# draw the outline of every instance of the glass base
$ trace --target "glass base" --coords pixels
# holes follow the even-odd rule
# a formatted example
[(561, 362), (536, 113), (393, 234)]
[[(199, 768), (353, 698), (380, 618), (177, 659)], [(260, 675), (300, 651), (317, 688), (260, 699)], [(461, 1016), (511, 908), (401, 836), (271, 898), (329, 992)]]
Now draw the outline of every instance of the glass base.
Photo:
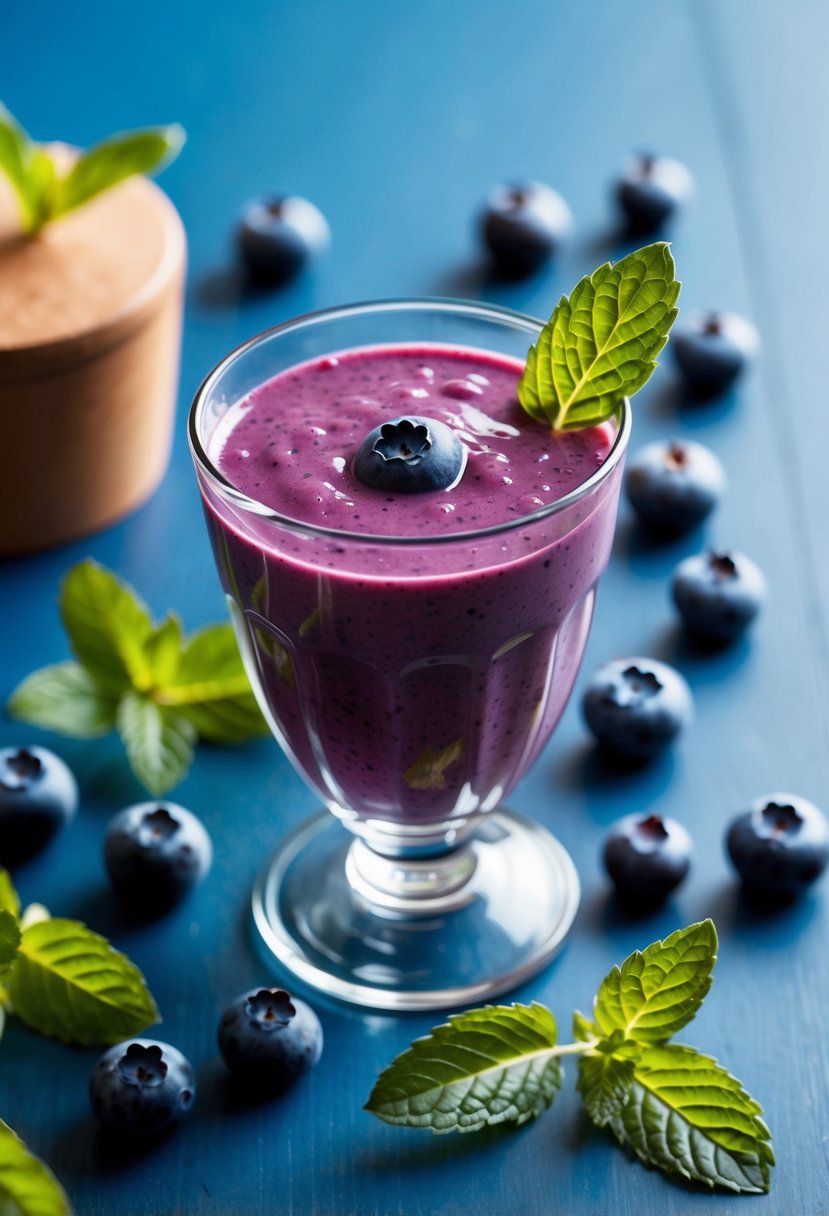
[(362, 841), (354, 839), (328, 811), (314, 817), (283, 841), (260, 874), (253, 892), (253, 917), (266, 946), (277, 961), (304, 982), (329, 995), (362, 1006), (395, 1011), (440, 1009), (483, 1001), (515, 987), (539, 971), (559, 949), (576, 915), (580, 893), (578, 876), (568, 853), (547, 830), (503, 807), (484, 816), (474, 836), (462, 848), (432, 860), (390, 860), (373, 853)]

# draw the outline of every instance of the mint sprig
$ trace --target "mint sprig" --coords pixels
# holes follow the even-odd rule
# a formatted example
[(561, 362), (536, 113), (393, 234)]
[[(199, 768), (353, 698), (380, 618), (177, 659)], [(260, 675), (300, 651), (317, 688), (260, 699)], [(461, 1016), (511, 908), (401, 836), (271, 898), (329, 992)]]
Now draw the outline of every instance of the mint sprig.
[(622, 1144), (627, 1144), (644, 1163), (687, 1180), (740, 1193), (768, 1192), (774, 1158), (762, 1111), (737, 1080), (712, 1059), (691, 1048), (666, 1041), (693, 1018), (709, 988), (718, 946), (715, 925), (708, 919), (678, 931), (632, 955), (604, 979), (594, 1001), (593, 1020), (574, 1014), (575, 1043), (559, 1044), (554, 1015), (542, 1005), (489, 1006), (457, 1015), (414, 1043), (379, 1076), (365, 1108), (386, 1122), (402, 1126), (430, 1128), (434, 1132), (473, 1131), (491, 1123), (527, 1121), (550, 1104), (562, 1080), (561, 1057), (578, 1055), (578, 1088), (587, 1114), (598, 1127), (609, 1126)]
[(43, 668), (28, 676), (13, 692), (6, 707), (11, 716), (57, 733), (80, 738), (93, 738), (118, 730), (135, 777), (156, 797), (180, 783), (191, 765), (196, 740), (234, 744), (269, 733), (252, 693), (230, 624), (215, 625), (184, 639), (179, 619), (173, 614), (155, 624), (146, 606), (130, 586), (90, 559), (71, 568), (62, 585), (59, 600), (60, 613), (75, 659)]
[(17, 196), (24, 233), (35, 235), (48, 223), (59, 218), (130, 176), (149, 173), (177, 156), (185, 140), (183, 129), (176, 124), (114, 135), (84, 152), (64, 171), (45, 146), (33, 141), (7, 109), (0, 104), (0, 171), (4, 171)]
[(7, 1124), (0, 1120), (0, 1212), (15, 1216), (70, 1216), (70, 1205), (66, 1195), (56, 1178), (44, 1163), (32, 1153)]
[(531, 349), (517, 391), (520, 404), (531, 417), (561, 431), (581, 429), (597, 425), (616, 414), (624, 398), (643, 388), (656, 366), (656, 357), (664, 346), (678, 310), (675, 306), (681, 284), (675, 278), (675, 267), (668, 243), (658, 242), (635, 251), (614, 264), (606, 263), (578, 283), (569, 297), (563, 296)]

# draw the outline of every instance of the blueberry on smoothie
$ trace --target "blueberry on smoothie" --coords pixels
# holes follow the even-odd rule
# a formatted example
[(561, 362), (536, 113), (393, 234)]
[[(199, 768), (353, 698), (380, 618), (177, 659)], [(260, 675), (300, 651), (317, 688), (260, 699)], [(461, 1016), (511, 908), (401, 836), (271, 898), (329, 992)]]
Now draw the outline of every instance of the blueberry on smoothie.
[(247, 204), (242, 213), (237, 233), (237, 240), (240, 254), (251, 277), (257, 281), (275, 283), (283, 282), (295, 276), (312, 257), (324, 251), (330, 242), (330, 229), (325, 217), (313, 203), (299, 196), (276, 196), (255, 200)]
[(505, 275), (519, 277), (533, 273), (547, 260), (558, 252), (570, 234), (573, 224), (571, 212), (563, 198), (549, 186), (535, 181), (498, 185), (489, 193), (480, 222), (481, 237), (497, 269)]
[(738, 638), (756, 618), (766, 598), (766, 580), (757, 565), (745, 555), (733, 550), (716, 550), (686, 558), (677, 566), (672, 579), (672, 595), (685, 627), (690, 634), (701, 639), (726, 643)]
[(171, 907), (207, 875), (212, 861), (212, 845), (206, 829), (193, 813), (173, 802), (143, 802), (127, 808), (114, 817), (107, 828), (104, 844), (104, 861), (115, 892), (127, 905), (149, 911), (162, 911)]
[(466, 461), (466, 449), (452, 429), (440, 421), (416, 416), (397, 417), (376, 427), (367, 434), (360, 445), (354, 463), (354, 475), (367, 486), (389, 492), (415, 493), (453, 488), (462, 476)]
[(713, 311), (694, 315), (677, 325), (671, 341), (671, 348), (678, 367), (691, 389), (700, 394), (709, 394), (724, 391), (732, 385), (756, 356), (760, 347), (759, 335), (752, 324), (737, 314)]
[(221, 1016), (218, 1032), (218, 1040), (221, 1053), (228, 1067), (239, 1078), (271, 1088), (282, 1088), (319, 1062), (323, 1046), (323, 1033), (317, 1014), (304, 1002), (279, 988), (255, 988), (238, 997)]
[(625, 488), (628, 499), (641, 520), (650, 530), (667, 535), (676, 535), (689, 531), (700, 524), (713, 510), (725, 489), (726, 477), (720, 461), (708, 448), (697, 442), (684, 440), (668, 442), (657, 441), (645, 445), (631, 458), (625, 478)]
[(829, 823), (819, 808), (805, 798), (783, 793), (776, 793), (756, 800), (733, 819), (727, 832), (726, 843), (728, 855), (748, 891), (754, 895), (778, 897), (790, 897), (800, 894), (821, 876), (829, 860)]
[(689, 171), (682, 163), (674, 159), (643, 153), (632, 158), (615, 186), (616, 199), (625, 221), (628, 233), (641, 234), (657, 232), (668, 222), (693, 191), (693, 180)]
[(62, 759), (45, 748), (33, 747), (9, 747), (0, 749), (0, 865), (11, 867), (29, 859), (45, 847), (58, 831), (75, 815), (78, 803), (78, 788), (74, 775)]
[(101, 1056), (94, 1068), (90, 1080), (90, 1099), (94, 1115), (103, 1125), (125, 1134), (146, 1137), (163, 1134), (184, 1118), (193, 1108), (196, 1090), (194, 1072), (189, 1062), (180, 1051), (166, 1043), (152, 1040), (137, 1039), (115, 1045)]
[(582, 708), (586, 722), (600, 745), (610, 753), (622, 759), (640, 761), (650, 759), (671, 743), (691, 720), (693, 712), (692, 696), (685, 678), (668, 664), (649, 658), (636, 657), (611, 660), (598, 670), (591, 679), (583, 696)]
[(662, 902), (685, 878), (690, 867), (691, 837), (684, 827), (673, 819), (652, 815), (633, 814), (623, 818), (612, 825), (605, 839), (602, 856), (604, 865), (620, 899), (631, 905), (650, 906)]

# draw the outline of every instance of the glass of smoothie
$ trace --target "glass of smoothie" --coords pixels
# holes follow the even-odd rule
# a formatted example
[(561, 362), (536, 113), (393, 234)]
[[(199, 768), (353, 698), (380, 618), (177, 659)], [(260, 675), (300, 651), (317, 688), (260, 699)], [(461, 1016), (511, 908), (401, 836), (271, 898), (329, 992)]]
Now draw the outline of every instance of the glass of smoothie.
[[(629, 420), (627, 401), (614, 419), (587, 430), (558, 433), (521, 411), (515, 388), (541, 323), (516, 313), (473, 303), (414, 300), (351, 306), (292, 320), (252, 340), (228, 356), (201, 385), (190, 414), (190, 441), (217, 566), (251, 682), (276, 739), (327, 809), (283, 839), (257, 881), (252, 900), (256, 925), (273, 956), (302, 980), (337, 997), (381, 1009), (427, 1009), (476, 1001), (509, 989), (539, 970), (560, 947), (577, 911), (580, 884), (568, 854), (547, 829), (503, 804), (545, 746), (567, 703), (584, 650), (599, 578), (610, 555)], [(397, 475), (415, 469), (414, 489)]]

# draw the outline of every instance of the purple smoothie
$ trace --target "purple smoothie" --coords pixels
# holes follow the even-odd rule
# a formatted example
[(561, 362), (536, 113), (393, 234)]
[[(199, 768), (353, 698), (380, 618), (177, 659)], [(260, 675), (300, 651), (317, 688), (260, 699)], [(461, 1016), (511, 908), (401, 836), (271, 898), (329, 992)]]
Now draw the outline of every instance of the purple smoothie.
[[(211, 539), (248, 663), (255, 666), (267, 716), (289, 755), (334, 811), (360, 831), (368, 820), (397, 827), (413, 841), (447, 819), (460, 826), (470, 813), (494, 808), (526, 772), (556, 724), (572, 689), (592, 614), (595, 586), (610, 554), (622, 462), (607, 477), (593, 478), (614, 443), (613, 425), (560, 435), (527, 417), (515, 399), (521, 364), (504, 356), (463, 348), (419, 345), (363, 348), (296, 366), (261, 385), (230, 407), (208, 441), (208, 454), (229, 484), (266, 509), (256, 510), (201, 478)], [(382, 422), (408, 413), (440, 420), (455, 429), (469, 452), (464, 476), (454, 489), (395, 495), (360, 484), (351, 468), (362, 437)]]

